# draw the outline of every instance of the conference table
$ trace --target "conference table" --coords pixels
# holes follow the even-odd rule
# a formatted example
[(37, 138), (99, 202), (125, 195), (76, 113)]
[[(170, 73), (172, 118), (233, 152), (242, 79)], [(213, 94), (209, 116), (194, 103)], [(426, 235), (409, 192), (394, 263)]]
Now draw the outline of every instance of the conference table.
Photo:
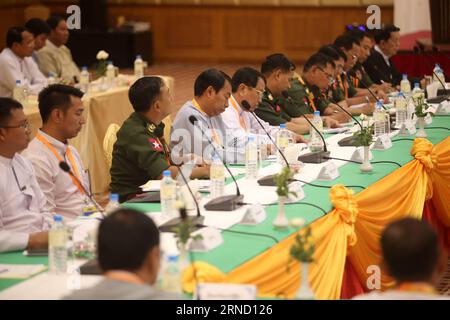
[[(315, 246), (314, 261), (311, 265), (308, 280), (318, 299), (337, 299), (351, 297), (359, 292), (357, 286), (365, 283), (364, 278), (368, 265), (380, 263), (379, 239), (383, 227), (392, 221), (409, 216), (430, 221), (440, 231), (448, 232), (450, 225), (450, 128), (448, 115), (435, 115), (432, 124), (425, 127), (428, 138), (419, 140), (415, 136), (397, 137), (398, 130), (391, 132), (392, 147), (385, 150), (373, 150), (373, 172), (361, 174), (359, 164), (332, 159), (322, 164), (305, 164), (294, 177), (319, 185), (333, 187), (323, 188), (303, 184), (304, 198), (285, 207), (288, 219), (300, 219), (304, 225), (281, 230), (274, 229), (272, 222), (279, 210), (275, 187), (262, 187), (252, 180), (247, 180), (241, 172), (236, 177), (246, 203), (263, 204), (268, 217), (257, 225), (243, 225), (239, 223), (249, 207), (247, 205), (233, 212), (214, 212), (201, 210), (207, 226), (241, 232), (237, 233), (222, 231), (223, 243), (209, 251), (193, 253), (194, 262), (184, 274), (184, 290), (191, 293), (195, 285), (194, 270), (198, 281), (255, 284), (258, 289), (258, 298), (292, 298), (298, 288), (301, 271), (300, 264), (290, 261), (289, 252), (297, 233), (307, 226), (311, 227)], [(0, 279), (0, 299), (58, 299), (70, 292), (67, 285), (70, 276), (60, 277), (43, 272), (27, 280), (19, 279)], [(351, 159), (356, 147), (339, 147), (336, 143), (348, 133), (326, 134), (326, 140), (332, 157)], [(20, 252), (0, 253), (0, 264), (47, 264), (47, 257), (26, 257)], [(162, 223), (159, 203), (125, 203), (124, 206), (147, 212), (158, 224)], [(318, 173), (333, 161), (340, 176), (331, 181), (317, 181)], [(164, 252), (175, 248), (172, 234), (161, 234), (161, 245)], [(277, 172), (280, 166), (272, 162), (265, 162), (259, 173), (260, 176)], [(95, 284), (102, 277), (82, 275), (80, 282), (82, 288)], [(384, 275), (381, 280), (383, 289), (392, 286), (392, 279)], [(234, 194), (235, 186), (227, 177), (226, 194)], [(209, 199), (203, 196), (200, 207)], [(239, 166), (233, 166), (235, 172), (239, 172)], [(441, 239), (449, 233), (440, 233)], [(430, 194), (431, 184), (434, 188)]]
[[(109, 190), (110, 176), (109, 169), (106, 158), (103, 151), (103, 140), (109, 125), (114, 123), (120, 126), (126, 120), (133, 110), (128, 98), (128, 89), (134, 80), (133, 76), (119, 75), (119, 80), (117, 86), (113, 88), (100, 90), (101, 87), (95, 83), (91, 86), (91, 91), (84, 95), (82, 99), (84, 107), (84, 111), (85, 123), (77, 136), (69, 141), (78, 151), (85, 167), (89, 173), (91, 184), (91, 190), (94, 194), (107, 192)], [(24, 103), (24, 111), (31, 125), (32, 137), (34, 137), (37, 131), (42, 126), (42, 121), (39, 112), (38, 104), (36, 96), (30, 96), (26, 103)], [(169, 87), (173, 93), (174, 81), (173, 77), (161, 76), (166, 82)]]

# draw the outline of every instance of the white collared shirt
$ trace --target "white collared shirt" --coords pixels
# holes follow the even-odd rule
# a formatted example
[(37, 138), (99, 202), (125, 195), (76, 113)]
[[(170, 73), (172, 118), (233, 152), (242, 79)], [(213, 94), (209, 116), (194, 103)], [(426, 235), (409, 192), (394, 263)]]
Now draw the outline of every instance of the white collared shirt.
[(73, 81), (75, 76), (79, 79), (80, 74), (80, 70), (73, 60), (71, 52), (69, 48), (62, 44), (60, 47), (55, 46), (48, 38), (44, 47), (37, 51), (37, 56), (39, 64), (39, 68), (46, 76), (51, 72), (57, 76), (67, 81)]
[(388, 66), (390, 66), (390, 64), (389, 57), (385, 55), (381, 49), (378, 45), (375, 45), (374, 49), (381, 54), (385, 61)]
[(12, 50), (6, 47), (0, 54), (0, 97), (12, 97), (14, 88), (16, 84), (16, 80), (20, 80), (23, 87), (31, 94), (37, 95), (47, 84), (47, 80), (41, 72), (32, 57), (26, 57), (23, 59), (14, 54)]
[[(89, 205), (87, 197), (79, 191), (69, 174), (61, 170), (59, 166), (59, 161), (51, 150), (35, 137), (23, 154), (32, 164), (36, 173), (36, 177), (39, 184), (46, 197), (46, 202), (45, 207), (46, 211), (54, 212), (68, 218), (75, 218), (82, 214), (84, 206)], [(81, 176), (80, 179), (84, 187), (89, 191), (89, 179), (83, 167), (81, 159), (78, 153), (74, 147), (64, 143), (46, 134), (40, 130), (37, 132), (50, 143), (71, 168), (72, 173), (77, 171)], [(73, 155), (76, 168), (75, 171), (67, 156), (67, 148), (69, 148)]]
[(16, 153), (15, 156), (11, 159), (0, 156), (0, 228), (1, 238), (8, 237), (8, 241), (0, 241), (0, 252), (5, 251), (25, 249), (27, 243), (29, 234), (43, 231), (48, 229), (48, 224), (51, 220), (53, 214), (45, 210), (45, 197), (40, 188), (35, 177), (32, 165), (23, 157)]
[[(264, 131), (258, 122), (253, 115), (243, 109), (236, 100), (232, 94), (229, 100), (229, 107), (221, 115), (227, 129), (232, 130), (241, 131), (241, 134), (244, 135), (253, 134), (258, 136), (258, 141), (269, 144), (271, 143)], [(267, 132), (274, 138), (277, 131), (278, 133), (279, 128), (270, 126), (270, 124), (262, 119), (258, 118), (260, 122)], [(245, 128), (242, 127), (240, 121), (240, 116), (243, 121), (245, 125)], [(237, 108), (237, 110), (234, 108), (233, 103)]]

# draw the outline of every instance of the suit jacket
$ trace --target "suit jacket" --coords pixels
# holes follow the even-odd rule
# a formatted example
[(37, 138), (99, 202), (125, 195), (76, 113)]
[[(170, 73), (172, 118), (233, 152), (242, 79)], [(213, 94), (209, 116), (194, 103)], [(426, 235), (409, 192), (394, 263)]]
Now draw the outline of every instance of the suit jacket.
[(396, 68), (393, 63), (391, 59), (389, 59), (390, 63), (390, 67), (386, 62), (381, 54), (377, 50), (372, 49), (371, 54), (367, 60), (365, 61), (363, 65), (369, 76), (375, 83), (380, 84), (382, 83), (382, 81), (390, 83), (393, 85), (398, 85), (402, 79), (402, 75)]

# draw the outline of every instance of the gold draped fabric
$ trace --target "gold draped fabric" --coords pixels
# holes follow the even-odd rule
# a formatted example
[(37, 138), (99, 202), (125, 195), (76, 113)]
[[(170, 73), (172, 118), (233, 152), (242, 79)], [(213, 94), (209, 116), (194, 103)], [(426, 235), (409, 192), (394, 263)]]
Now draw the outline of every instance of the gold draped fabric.
[[(416, 139), (411, 150), (415, 159), (353, 197), (353, 192), (340, 185), (334, 186), (329, 193), (334, 209), (325, 216), (311, 224), (315, 248), (314, 261), (310, 268), (309, 281), (318, 299), (340, 299), (342, 282), (347, 255), (362, 285), (366, 283), (368, 277), (367, 268), (374, 265), (380, 265), (381, 253), (379, 242), (383, 228), (391, 222), (407, 217), (421, 219), (426, 199), (430, 199), (436, 211), (437, 218), (445, 227), (450, 227), (450, 136), (434, 147), (427, 139)], [(259, 297), (292, 297), (298, 288), (300, 275), (299, 264), (291, 262), (289, 269), (289, 250), (295, 240), (295, 233), (275, 246), (255, 258), (226, 274), (205, 263), (195, 263), (200, 282), (248, 283), (257, 285)], [(195, 283), (191, 266), (184, 274), (184, 289), (191, 293)], [(395, 284), (391, 278), (382, 273), (381, 283), (383, 290)]]

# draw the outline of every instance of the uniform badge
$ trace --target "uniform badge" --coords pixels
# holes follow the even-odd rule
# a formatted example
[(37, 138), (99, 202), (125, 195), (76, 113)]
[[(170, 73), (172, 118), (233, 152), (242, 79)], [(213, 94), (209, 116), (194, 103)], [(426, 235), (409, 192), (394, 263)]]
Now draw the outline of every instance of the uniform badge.
[(153, 150), (159, 152), (163, 151), (163, 147), (162, 146), (158, 140), (153, 138), (149, 138), (148, 140), (150, 144), (150, 146), (152, 149)]
[(273, 96), (269, 93), (267, 96), (270, 101), (273, 101)]
[(275, 110), (278, 114), (280, 111), (281, 110), (279, 105), (276, 105), (276, 106)]
[(156, 128), (157, 127), (153, 124), (147, 124), (147, 129), (150, 133), (154, 133), (154, 132)]

